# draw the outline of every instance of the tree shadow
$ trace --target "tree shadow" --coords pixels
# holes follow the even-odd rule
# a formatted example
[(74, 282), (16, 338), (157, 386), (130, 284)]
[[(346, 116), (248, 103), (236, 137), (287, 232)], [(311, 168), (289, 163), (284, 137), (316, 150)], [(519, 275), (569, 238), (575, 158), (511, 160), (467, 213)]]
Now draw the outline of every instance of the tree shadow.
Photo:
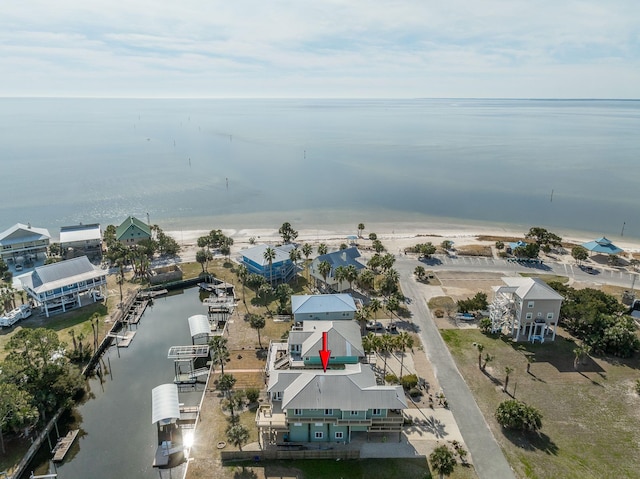
[(522, 449), (529, 451), (534, 451), (538, 450), (550, 455), (558, 455), (559, 449), (555, 442), (552, 441), (550, 437), (543, 433), (539, 432), (524, 432), (511, 430), (502, 428), (502, 430), (505, 437), (510, 440), (513, 444)]

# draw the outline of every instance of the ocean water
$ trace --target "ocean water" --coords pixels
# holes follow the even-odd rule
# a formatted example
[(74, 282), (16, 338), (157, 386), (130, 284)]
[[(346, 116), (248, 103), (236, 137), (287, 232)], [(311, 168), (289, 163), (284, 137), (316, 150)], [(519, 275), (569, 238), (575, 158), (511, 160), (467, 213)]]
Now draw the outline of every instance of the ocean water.
[(47, 227), (55, 238), (63, 225), (82, 223), (118, 224), (130, 213), (168, 230), (189, 229), (276, 227), (287, 220), (297, 229), (339, 224), (423, 222), (498, 224), (527, 228), (535, 224), (559, 231), (577, 230), (619, 238), (624, 223), (624, 237), (640, 238), (640, 133), (640, 101), (590, 100), (254, 100), (0, 99), (0, 167), (1, 175), (0, 231), (18, 222)]

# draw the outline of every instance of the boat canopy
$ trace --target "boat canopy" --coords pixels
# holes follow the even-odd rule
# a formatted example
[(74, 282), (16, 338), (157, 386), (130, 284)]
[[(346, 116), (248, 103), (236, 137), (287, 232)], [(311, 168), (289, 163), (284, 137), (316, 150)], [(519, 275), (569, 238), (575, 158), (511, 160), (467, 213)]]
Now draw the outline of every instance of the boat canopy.
[(170, 423), (174, 419), (180, 419), (180, 410), (178, 394), (178, 388), (176, 384), (163, 384), (152, 389), (152, 424), (159, 423), (162, 425)]
[(207, 316), (202, 314), (198, 314), (190, 317), (188, 319), (191, 337), (194, 339), (200, 337), (208, 337), (211, 332), (211, 327)]

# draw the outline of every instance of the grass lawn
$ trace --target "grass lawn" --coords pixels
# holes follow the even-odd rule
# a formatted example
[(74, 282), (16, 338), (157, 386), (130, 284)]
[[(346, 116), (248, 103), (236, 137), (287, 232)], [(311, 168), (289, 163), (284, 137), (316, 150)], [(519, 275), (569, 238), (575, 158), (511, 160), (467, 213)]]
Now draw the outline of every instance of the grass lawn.
[(553, 282), (559, 282), (565, 284), (569, 282), (569, 278), (565, 276), (548, 274), (526, 273), (518, 273), (523, 277), (532, 277), (540, 279), (546, 283)]
[[(574, 367), (574, 343), (565, 332), (560, 332), (555, 341), (542, 344), (516, 343), (504, 338), (487, 336), (476, 330), (441, 330), (442, 334), (494, 434), (519, 477), (536, 478), (577, 478), (582, 479), (612, 477), (639, 477), (640, 465), (640, 398), (633, 388), (634, 382), (640, 375), (640, 363), (639, 359), (629, 360), (591, 358), (576, 371)], [(503, 431), (494, 418), (495, 409), (500, 402), (509, 398), (502, 390), (506, 366), (514, 368), (509, 381), (509, 393), (540, 410), (543, 416), (543, 426), (539, 435), (527, 435)], [(484, 344), (484, 354), (493, 355), (495, 359), (487, 365), (486, 374), (478, 369), (478, 354), (473, 342)], [(527, 356), (533, 359), (530, 375), (526, 372)]]

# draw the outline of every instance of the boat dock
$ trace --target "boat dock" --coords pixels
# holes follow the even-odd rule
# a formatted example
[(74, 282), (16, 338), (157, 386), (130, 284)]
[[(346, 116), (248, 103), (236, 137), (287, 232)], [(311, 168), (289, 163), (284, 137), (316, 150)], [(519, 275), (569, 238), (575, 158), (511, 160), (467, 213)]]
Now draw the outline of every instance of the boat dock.
[(62, 461), (73, 444), (79, 432), (79, 429), (74, 429), (76, 430), (69, 431), (66, 436), (59, 438), (57, 443), (51, 452), (54, 454), (53, 459), (54, 462), (60, 462)]
[(116, 338), (116, 347), (128, 347), (133, 339), (136, 333), (135, 331), (125, 331), (124, 334), (109, 333), (107, 337)]

